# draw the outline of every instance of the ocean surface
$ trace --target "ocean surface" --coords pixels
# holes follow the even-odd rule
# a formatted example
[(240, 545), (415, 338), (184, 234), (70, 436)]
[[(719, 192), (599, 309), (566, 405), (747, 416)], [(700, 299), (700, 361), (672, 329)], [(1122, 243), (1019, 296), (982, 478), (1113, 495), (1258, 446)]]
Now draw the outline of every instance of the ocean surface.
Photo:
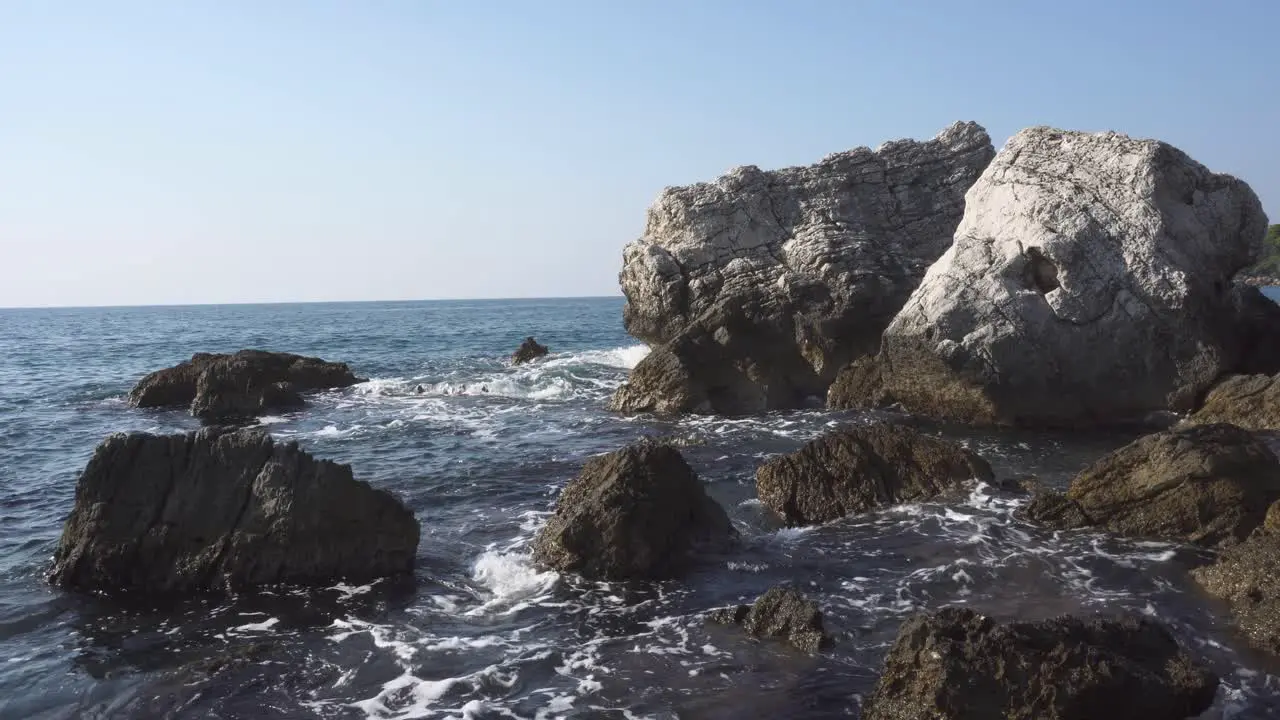
[[(621, 329), (621, 298), (31, 310), (0, 310), (0, 718), (855, 718), (903, 617), (920, 610), (961, 603), (1000, 618), (1034, 619), (1066, 612), (1130, 611), (1158, 617), (1224, 678), (1216, 705), (1204, 718), (1280, 718), (1280, 665), (1251, 651), (1230, 626), (1225, 607), (1197, 591), (1186, 572), (1206, 555), (1170, 544), (1121, 540), (1087, 532), (1057, 534), (1026, 525), (1015, 516), (1024, 499), (980, 484), (939, 502), (910, 505), (805, 530), (784, 530), (755, 501), (754, 469), (764, 460), (844, 423), (874, 421), (867, 414), (802, 411), (748, 418), (694, 417), (674, 421), (620, 417), (604, 410), (607, 398), (646, 351)], [(53, 590), (43, 580), (81, 470), (101, 438), (118, 431), (180, 432), (199, 426), (181, 411), (143, 411), (127, 407), (125, 394), (141, 375), (204, 351), (231, 351), (247, 347), (295, 352), (348, 362), (368, 383), (315, 396), (307, 409), (262, 420), (268, 430), (320, 456), (351, 464), (357, 477), (398, 494), (416, 512), (423, 529), (414, 581), (308, 590), (284, 588), (228, 599), (199, 599), (165, 609), (126, 608)], [(537, 570), (526, 552), (561, 488), (586, 459), (646, 435), (672, 436), (745, 538), (735, 554), (703, 563), (682, 580), (653, 584), (601, 584)], [(793, 582), (821, 604), (836, 646), (815, 657), (703, 622), (705, 610), (750, 600), (777, 582)], [(1056, 485), (1132, 436), (1001, 433), (930, 427), (981, 452), (1003, 477), (1033, 474)], [(530, 333), (552, 348), (552, 357), (530, 366), (508, 368), (505, 358)]]

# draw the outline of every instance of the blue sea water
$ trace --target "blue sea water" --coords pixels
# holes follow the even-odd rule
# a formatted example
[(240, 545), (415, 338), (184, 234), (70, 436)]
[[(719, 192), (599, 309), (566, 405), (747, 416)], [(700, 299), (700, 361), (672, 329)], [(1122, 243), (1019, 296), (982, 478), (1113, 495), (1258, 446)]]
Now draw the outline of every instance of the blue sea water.
[[(1247, 649), (1221, 605), (1194, 590), (1186, 571), (1205, 556), (1175, 545), (1120, 540), (1093, 533), (1049, 534), (1014, 517), (1024, 499), (982, 485), (944, 501), (905, 506), (812, 529), (784, 530), (755, 501), (754, 469), (761, 461), (842, 423), (867, 421), (867, 415), (805, 411), (746, 418), (624, 418), (605, 411), (607, 398), (646, 351), (621, 329), (621, 298), (27, 310), (0, 310), (0, 718), (634, 718), (855, 717), (903, 617), (918, 610), (963, 603), (1000, 618), (1037, 618), (1064, 612), (1132, 611), (1157, 616), (1224, 677), (1217, 702), (1206, 718), (1280, 717), (1280, 667)], [(123, 397), (139, 376), (202, 351), (233, 351), (247, 346), (348, 361), (369, 382), (312, 397), (309, 408), (262, 419), (266, 429), (320, 456), (351, 464), (356, 476), (400, 495), (424, 527), (413, 584), (311, 589), (283, 588), (227, 599), (199, 598), (165, 609), (128, 608), (52, 590), (43, 577), (84, 464), (101, 438), (118, 431), (179, 432), (198, 425), (181, 412), (130, 409)], [(679, 581), (650, 584), (589, 583), (531, 566), (526, 551), (561, 488), (586, 458), (646, 435), (672, 436), (745, 537), (735, 554), (704, 564)], [(782, 581), (796, 583), (821, 604), (837, 645), (816, 658), (704, 623), (705, 610), (750, 599)], [(1031, 474), (1058, 485), (1100, 455), (1131, 440), (1128, 436), (991, 433), (937, 427), (987, 457), (1002, 476)], [(505, 358), (530, 333), (554, 351), (545, 361), (512, 369)]]

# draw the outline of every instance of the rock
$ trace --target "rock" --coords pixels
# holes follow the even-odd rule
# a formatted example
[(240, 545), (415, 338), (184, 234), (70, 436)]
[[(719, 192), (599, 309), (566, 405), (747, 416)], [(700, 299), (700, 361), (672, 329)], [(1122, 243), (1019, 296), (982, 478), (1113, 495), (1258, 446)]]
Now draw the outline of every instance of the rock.
[(1179, 720), (1198, 716), (1212, 705), (1219, 680), (1212, 672), (1194, 663), (1165, 627), (1147, 618), (1130, 617), (1083, 619), (1067, 616), (1049, 620), (999, 624), (966, 608), (945, 608), (935, 613), (914, 615), (904, 623), (886, 659), (882, 675), (863, 708), (863, 720), (1097, 720), (1104, 718), (1141, 718), (1145, 720)]
[(891, 404), (892, 400), (885, 390), (881, 367), (874, 357), (862, 356), (841, 370), (836, 376), (827, 393), (827, 407), (834, 410), (855, 409), (874, 409)]
[(681, 412), (710, 413), (713, 407), (708, 396), (708, 387), (695, 381), (678, 352), (667, 346), (657, 346), (631, 371), (628, 381), (615, 393), (610, 402), (610, 409), (619, 412), (630, 413), (651, 412), (663, 414), (672, 414)]
[(1280, 430), (1280, 375), (1236, 375), (1227, 377), (1210, 391), (1201, 408), (1187, 419), (1189, 424), (1227, 423), (1254, 430)]
[(1243, 539), (1263, 522), (1269, 505), (1280, 498), (1280, 462), (1264, 442), (1245, 430), (1231, 425), (1219, 424), (1188, 427), (1147, 435), (1097, 461), (1074, 478), (1065, 496), (1045, 492), (1033, 499), (1026, 512), (1030, 520), (1058, 528), (1097, 526), (1120, 535), (1186, 542), (1206, 546), (1230, 545)]
[(532, 337), (527, 337), (513, 354), (511, 358), (511, 364), (516, 365), (523, 364), (545, 356), (549, 354), (549, 349), (545, 346), (540, 344)]
[(781, 586), (770, 588), (752, 604), (722, 609), (712, 612), (709, 618), (712, 622), (729, 625), (740, 625), (749, 635), (783, 639), (802, 651), (815, 653), (832, 643), (823, 628), (823, 616), (816, 603), (808, 599), (796, 590)]
[(1233, 276), (1258, 258), (1267, 221), (1257, 197), (1245, 182), (1212, 172), (1168, 144), (1111, 133), (1081, 133), (1036, 126), (1014, 135), (969, 192), (953, 246), (936, 262), (885, 331), (879, 358), (886, 393), (912, 413), (972, 423), (1052, 427), (1073, 427), (1132, 422), (1159, 411), (1187, 412), (1218, 377), (1244, 364), (1249, 347), (1243, 331), (1269, 316), (1252, 294), (1233, 285)]
[(577, 573), (589, 579), (625, 580), (671, 578), (683, 570), (697, 550), (723, 548), (736, 534), (724, 510), (706, 494), (699, 479), (674, 447), (646, 440), (589, 460), (577, 477), (566, 485), (557, 502), (555, 512), (534, 541), (533, 554), (536, 561), (559, 571)]
[[(649, 210), (644, 235), (626, 247), (620, 282), (627, 299), (623, 317), (628, 332), (654, 347), (666, 346), (675, 360), (655, 351), (636, 366), (631, 383), (613, 404), (620, 410), (669, 408), (680, 411), (734, 413), (802, 406), (812, 397), (822, 398), (836, 372), (855, 358), (877, 350), (880, 333), (923, 276), (925, 269), (944, 252), (963, 211), (964, 194), (994, 155), (989, 136), (976, 123), (957, 123), (927, 142), (902, 140), (830, 155), (817, 164), (765, 172), (753, 166), (739, 167), (713, 182), (665, 189)], [(682, 369), (672, 379), (649, 367), (661, 364)]]
[(1280, 516), (1273, 504), (1272, 512), (1268, 513), (1268, 527), (1255, 533), (1244, 542), (1225, 550), (1214, 564), (1193, 570), (1192, 575), (1206, 591), (1229, 602), (1232, 615), (1236, 624), (1245, 634), (1253, 646), (1275, 654), (1280, 654), (1280, 530), (1279, 523), (1271, 521), (1273, 515)]
[(326, 584), (341, 580), (357, 583), (412, 571), (420, 530), (412, 512), (390, 494), (353, 479), (350, 466), (312, 458), (294, 443), (276, 443), (265, 433), (224, 428), (207, 428), (183, 435), (161, 436), (138, 433), (112, 435), (99, 445), (78, 481), (75, 503), (55, 554), (50, 581), (63, 588), (106, 593), (177, 594), (203, 590), (230, 591), (275, 583)]
[(994, 476), (990, 466), (979, 456), (953, 443), (925, 435), (902, 425), (877, 424), (847, 428), (828, 433), (808, 443), (796, 452), (771, 459), (757, 470), (756, 481), (757, 493), (762, 504), (777, 513), (790, 526), (819, 524), (886, 505), (925, 500), (961, 483), (974, 479), (990, 482)]
[(196, 353), (189, 361), (145, 376), (130, 393), (130, 402), (139, 408), (189, 405), (193, 415), (211, 422), (244, 420), (274, 410), (300, 407), (304, 402), (299, 393), (312, 390), (345, 387), (364, 381), (354, 375), (345, 363), (328, 362), (318, 358), (256, 350), (243, 350), (233, 354)]

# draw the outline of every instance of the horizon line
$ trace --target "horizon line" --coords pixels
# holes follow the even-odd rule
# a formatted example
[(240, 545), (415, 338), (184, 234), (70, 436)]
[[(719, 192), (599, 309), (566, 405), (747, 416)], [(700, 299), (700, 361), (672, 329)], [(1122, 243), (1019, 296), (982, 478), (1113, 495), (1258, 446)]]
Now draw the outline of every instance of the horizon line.
[(622, 298), (624, 294), (620, 292), (613, 295), (581, 295), (502, 297), (455, 297), (337, 300), (246, 301), (135, 304), (60, 305), (0, 306), (0, 311), (27, 310), (129, 309), (156, 308), (186, 308), (232, 306), (238, 307), (255, 306), (338, 304), (413, 303), (440, 302), (482, 302), (605, 299)]

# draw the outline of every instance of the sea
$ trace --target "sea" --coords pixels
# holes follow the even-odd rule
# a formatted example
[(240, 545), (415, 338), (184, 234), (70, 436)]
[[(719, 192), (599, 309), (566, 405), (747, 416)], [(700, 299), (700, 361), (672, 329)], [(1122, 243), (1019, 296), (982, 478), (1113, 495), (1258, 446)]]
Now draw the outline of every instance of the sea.
[[(647, 350), (623, 331), (620, 298), (0, 310), (0, 718), (469, 718), (657, 718), (856, 718), (903, 618), (920, 611), (961, 604), (1003, 620), (1044, 618), (1064, 613), (1136, 613), (1159, 619), (1223, 678), (1215, 705), (1203, 718), (1280, 718), (1280, 663), (1253, 651), (1231, 625), (1226, 606), (1196, 589), (1187, 570), (1209, 559), (1204, 552), (1174, 544), (1040, 530), (1019, 519), (1026, 498), (979, 483), (938, 501), (900, 506), (811, 528), (785, 529), (756, 500), (753, 471), (764, 461), (841, 425), (882, 420), (876, 414), (806, 410), (747, 417), (624, 417), (607, 411), (607, 400)], [(261, 418), (263, 429), (316, 455), (352, 465), (356, 476), (398, 495), (415, 512), (423, 530), (413, 580), (316, 588), (276, 587), (234, 597), (196, 597), (174, 606), (129, 606), (52, 589), (44, 579), (81, 470), (102, 438), (117, 432), (179, 433), (199, 427), (184, 411), (129, 408), (125, 394), (142, 375), (202, 352), (245, 348), (287, 351), (348, 362), (368, 382), (314, 396), (304, 410)], [(742, 544), (728, 556), (705, 559), (681, 579), (653, 583), (599, 583), (546, 571), (531, 564), (528, 550), (562, 488), (588, 459), (645, 436), (673, 441), (741, 532)], [(1009, 432), (926, 425), (985, 456), (1001, 478), (1032, 475), (1059, 487), (1096, 458), (1134, 439), (1132, 435)], [(779, 582), (796, 586), (820, 604), (835, 647), (815, 656), (704, 622), (707, 610), (751, 600)], [(506, 359), (528, 334), (551, 347), (550, 357), (513, 368)]]

